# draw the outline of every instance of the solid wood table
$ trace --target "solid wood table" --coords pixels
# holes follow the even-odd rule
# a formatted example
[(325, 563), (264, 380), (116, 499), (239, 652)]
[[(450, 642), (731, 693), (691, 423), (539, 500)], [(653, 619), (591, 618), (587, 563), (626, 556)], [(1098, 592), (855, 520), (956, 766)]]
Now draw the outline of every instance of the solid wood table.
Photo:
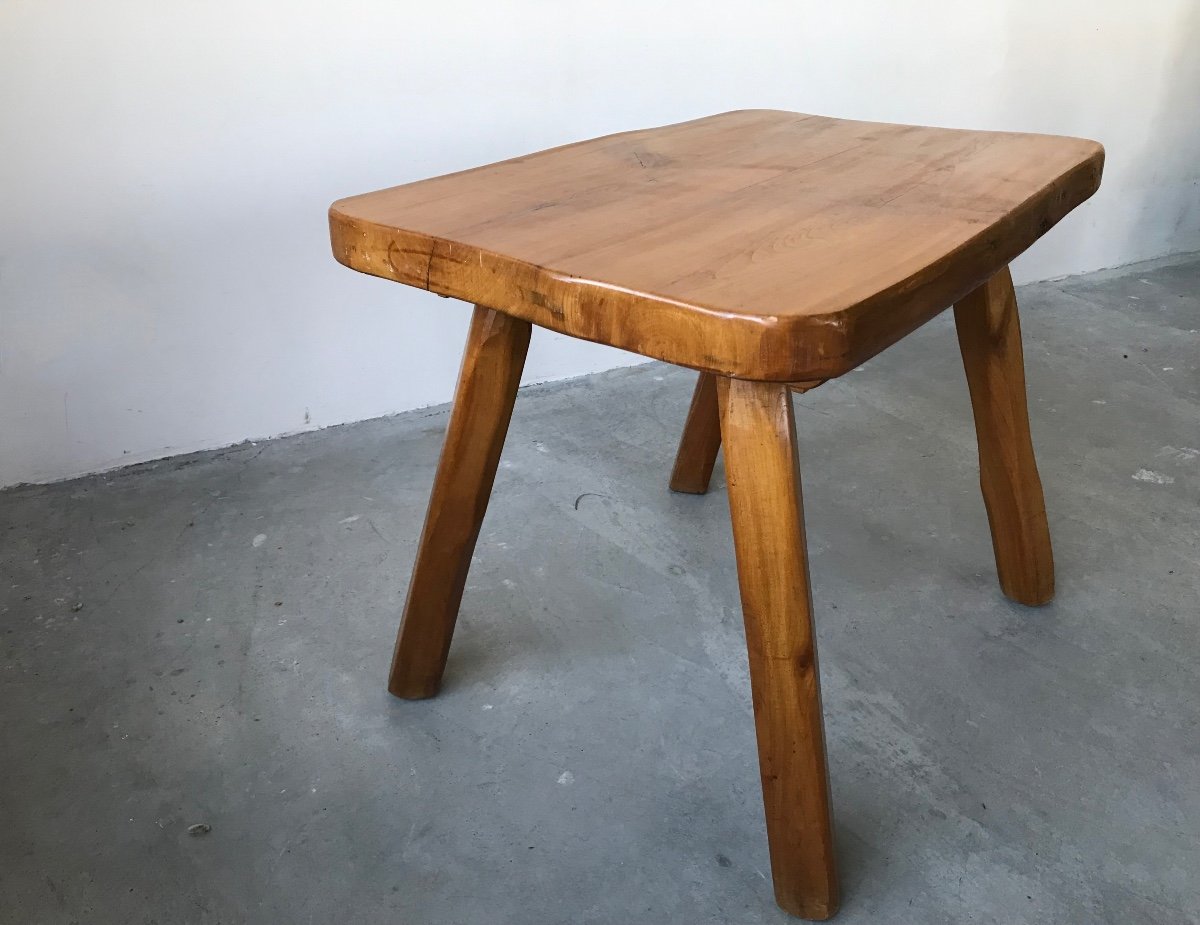
[(722, 440), (745, 624), (775, 896), (782, 909), (807, 918), (829, 918), (839, 902), (792, 394), (850, 371), (952, 304), (978, 432), (981, 479), (1002, 591), (1016, 601), (1034, 606), (1051, 600), (1054, 582), (1050, 538), (1028, 427), (1020, 330), (1008, 263), (1098, 188), (1104, 149), (1092, 141), (1064, 137), (876, 124), (773, 111), (737, 111), (670, 126), (614, 135), (336, 202), (329, 211), (333, 250), (338, 261), (355, 270), (476, 303), (450, 419), (395, 650), (388, 690), (402, 698), (432, 697), (439, 687), (469, 567), (515, 399), (532, 324), (700, 371), (671, 482), (675, 490), (704, 493)]

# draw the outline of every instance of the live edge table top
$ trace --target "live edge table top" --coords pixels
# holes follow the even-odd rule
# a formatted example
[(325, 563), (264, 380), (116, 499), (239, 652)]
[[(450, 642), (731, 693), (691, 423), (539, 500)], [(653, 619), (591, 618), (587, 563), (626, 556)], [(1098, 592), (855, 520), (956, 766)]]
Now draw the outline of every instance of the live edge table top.
[(915, 329), (998, 271), (1098, 188), (1104, 155), (1099, 143), (1069, 137), (929, 128), (844, 120), (777, 111), (749, 110), (585, 141), (478, 168), (341, 200), (329, 210), (334, 255), (352, 269), (483, 305), (560, 332), (701, 370), (742, 378), (776, 381), (818, 380), (840, 375)]

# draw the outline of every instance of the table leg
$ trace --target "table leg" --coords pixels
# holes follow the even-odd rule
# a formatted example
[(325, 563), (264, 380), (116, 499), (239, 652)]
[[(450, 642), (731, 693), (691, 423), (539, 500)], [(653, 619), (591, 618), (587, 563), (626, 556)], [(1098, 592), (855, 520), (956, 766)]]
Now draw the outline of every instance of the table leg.
[(1018, 309), (1009, 271), (1006, 267), (955, 305), (955, 321), (971, 397), (978, 439), (981, 485), (990, 525), (999, 579), (1003, 592), (1011, 599), (1030, 606), (1048, 603), (1054, 595), (1053, 556), (1042, 489), (1030, 436)]
[(835, 914), (839, 900), (825, 746), (795, 428), (790, 391), (786, 384), (721, 379), (717, 381), (728, 490), (748, 648), (764, 804), (776, 900), (784, 910), (804, 918), (825, 919)]
[(715, 376), (709, 373), (700, 373), (698, 377), (679, 446), (669, 486), (673, 491), (697, 494), (703, 494), (707, 492), (721, 442), (720, 425)]
[(434, 695), (439, 688), (475, 544), (487, 506), (521, 376), (531, 332), (531, 324), (477, 305), (470, 327), (444, 446), (440, 457), (393, 658), (388, 687), (392, 695), (416, 700)]

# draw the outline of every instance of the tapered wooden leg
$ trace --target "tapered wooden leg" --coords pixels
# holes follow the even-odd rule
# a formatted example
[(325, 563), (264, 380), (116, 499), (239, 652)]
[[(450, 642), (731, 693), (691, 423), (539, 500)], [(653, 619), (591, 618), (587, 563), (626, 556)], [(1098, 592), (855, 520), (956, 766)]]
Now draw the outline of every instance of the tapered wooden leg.
[(440, 457), (393, 658), (388, 687), (393, 695), (413, 700), (433, 696), (439, 688), (475, 544), (487, 506), (523, 368), (531, 331), (531, 324), (476, 305), (470, 328), (444, 446)]
[(787, 385), (723, 379), (718, 380), (721, 427), (725, 446), (725, 465), (747, 641), (762, 785), (775, 895), (780, 907), (793, 914), (814, 920), (832, 917), (839, 902), (820, 691), (795, 430), (790, 393)]
[(954, 306), (955, 320), (972, 402), (978, 438), (981, 485), (990, 525), (999, 579), (1004, 594), (1028, 606), (1048, 603), (1054, 596), (1053, 556), (1042, 489), (1032, 446), (1028, 418), (1021, 335), (1017, 307), (1009, 270), (1005, 268)]
[[(702, 372), (698, 378), (678, 449), (670, 484), (672, 490), (686, 493), (703, 494), (707, 492), (716, 458), (721, 446), (720, 420), (716, 387), (717, 376)], [(788, 384), (792, 391), (802, 393), (821, 385), (824, 380), (809, 380)]]
[(674, 491), (697, 494), (703, 494), (707, 492), (721, 442), (720, 423), (715, 375), (702, 372), (698, 378), (680, 442), (669, 486)]

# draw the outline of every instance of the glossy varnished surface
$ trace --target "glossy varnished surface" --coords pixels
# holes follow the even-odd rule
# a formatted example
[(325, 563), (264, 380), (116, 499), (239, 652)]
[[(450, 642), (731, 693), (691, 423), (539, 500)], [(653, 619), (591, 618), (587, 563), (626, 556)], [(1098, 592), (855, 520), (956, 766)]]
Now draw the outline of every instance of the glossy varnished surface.
[(531, 333), (528, 323), (477, 305), (473, 315), (458, 380), (453, 409), (439, 462), (395, 649), (388, 686), (390, 692), (405, 699), (421, 699), (435, 695), (440, 685), (472, 556), (487, 506), (518, 388)]
[(725, 465), (746, 637), (774, 891), (779, 905), (793, 914), (812, 919), (825, 919), (837, 912), (839, 897), (819, 676), (796, 434), (790, 390), (782, 384), (720, 379), (716, 382), (720, 411), (720, 427), (726, 443)]
[(836, 376), (887, 346), (991, 276), (1097, 189), (1104, 155), (1097, 143), (1065, 137), (910, 127), (756, 110), (734, 112), (670, 126), (619, 134), (336, 202), (329, 213), (335, 257), (353, 269), (482, 304), (546, 327), (692, 367), (738, 377), (785, 381)]
[(1055, 585), (1052, 548), (1042, 487), (1033, 450), (1028, 417), (1022, 343), (1017, 304), (1009, 271), (1005, 269), (955, 305), (955, 320), (976, 423), (981, 485), (991, 530), (999, 580), (1005, 595), (1030, 606), (1046, 604), (1053, 598)]

